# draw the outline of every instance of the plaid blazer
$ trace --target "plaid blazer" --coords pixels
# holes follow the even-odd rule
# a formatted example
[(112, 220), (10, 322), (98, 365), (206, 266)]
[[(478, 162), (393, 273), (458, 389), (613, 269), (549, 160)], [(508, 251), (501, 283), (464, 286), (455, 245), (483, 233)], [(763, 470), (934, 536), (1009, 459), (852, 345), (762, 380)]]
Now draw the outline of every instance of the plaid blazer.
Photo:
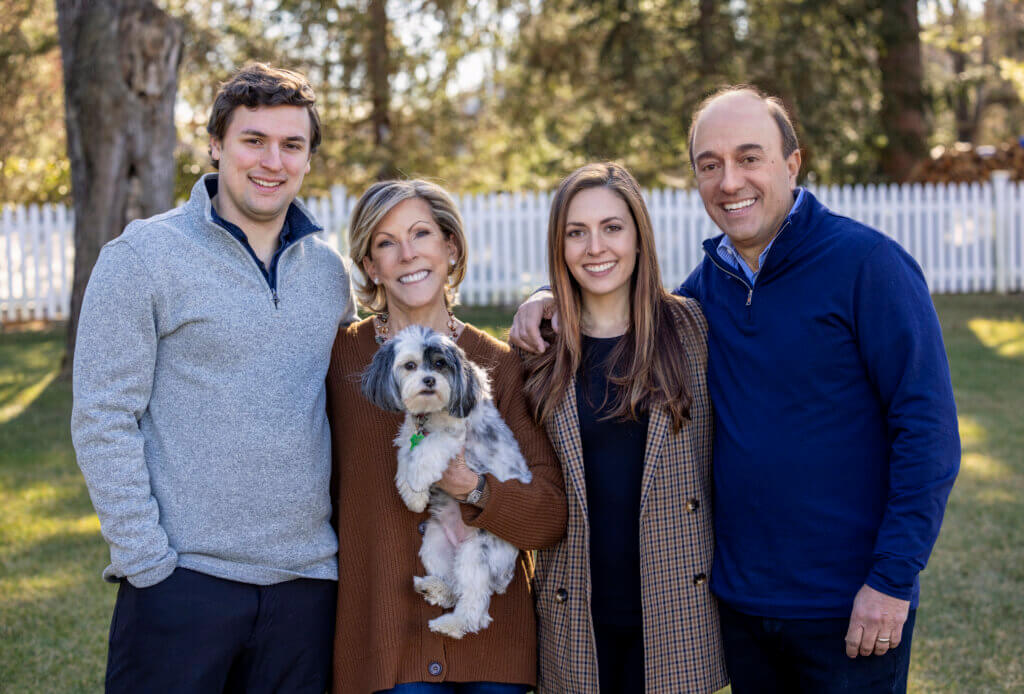
[[(709, 589), (713, 547), (711, 508), (711, 450), (713, 423), (706, 382), (707, 350), (707, 324), (696, 301), (681, 299), (677, 311), (690, 317), (700, 334), (689, 338), (681, 336), (691, 378), (691, 419), (674, 435), (669, 414), (659, 407), (650, 412), (641, 489), (640, 549), (646, 692), (713, 692), (727, 685), (716, 602)], [(563, 467), (569, 512), (566, 536), (558, 546), (537, 552), (535, 583), (538, 619), (539, 694), (597, 694), (599, 690), (597, 660), (590, 607), (591, 589), (587, 497), (574, 382), (545, 425)]]

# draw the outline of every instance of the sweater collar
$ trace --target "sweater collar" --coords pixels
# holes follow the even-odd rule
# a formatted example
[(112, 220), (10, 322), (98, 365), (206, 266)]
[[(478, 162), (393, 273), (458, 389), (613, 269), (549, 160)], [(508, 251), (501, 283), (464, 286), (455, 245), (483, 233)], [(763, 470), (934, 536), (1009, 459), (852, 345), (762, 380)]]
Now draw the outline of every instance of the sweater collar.
[[(212, 199), (218, 192), (219, 173), (209, 173), (202, 176), (193, 186), (187, 206), (200, 215), (208, 222), (222, 229), (224, 228), (215, 221)], [(289, 206), (283, 227), (289, 231), (290, 240), (294, 242), (312, 233), (323, 231), (323, 227), (318, 223), (311, 213), (297, 197)]]
[[(757, 279), (762, 280), (770, 276), (787, 264), (787, 259), (795, 248), (800, 246), (814, 227), (819, 216), (826, 208), (811, 192), (804, 188), (797, 188), (793, 190), (794, 204), (771, 243), (760, 265)], [(725, 237), (724, 233), (703, 241), (703, 248), (708, 256), (717, 256), (717, 248)]]

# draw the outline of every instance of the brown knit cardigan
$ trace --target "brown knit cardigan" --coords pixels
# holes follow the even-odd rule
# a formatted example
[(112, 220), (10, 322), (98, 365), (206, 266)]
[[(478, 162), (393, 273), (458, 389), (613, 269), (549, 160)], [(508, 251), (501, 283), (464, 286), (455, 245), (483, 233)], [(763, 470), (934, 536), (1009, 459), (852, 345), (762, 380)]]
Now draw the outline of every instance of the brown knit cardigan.
[[(426, 574), (418, 555), (422, 538), (420, 531), (429, 513), (414, 513), (404, 506), (395, 488), (396, 450), (393, 443), (404, 415), (381, 411), (363, 398), (359, 378), (377, 350), (371, 318), (338, 331), (326, 380), (334, 466), (332, 489), (339, 540), (339, 580), (333, 666), (333, 693), (366, 694), (407, 682), (488, 681), (536, 685), (537, 662), (535, 614), (530, 585), (532, 570), (527, 553), (521, 553), (515, 577), (504, 594), (493, 596), (489, 611), (494, 623), (480, 632), (456, 640), (430, 632), (426, 622), (444, 612), (413, 592), (413, 577)], [(544, 431), (530, 417), (522, 390), (521, 361), (506, 345), (467, 324), (457, 344), (490, 374), (495, 404), (516, 437), (534, 476), (530, 485), (514, 481), (500, 483), (488, 476), (489, 495), (484, 509), (462, 505), (464, 522), (490, 531), (525, 551), (555, 545), (565, 534), (567, 510), (561, 469)]]

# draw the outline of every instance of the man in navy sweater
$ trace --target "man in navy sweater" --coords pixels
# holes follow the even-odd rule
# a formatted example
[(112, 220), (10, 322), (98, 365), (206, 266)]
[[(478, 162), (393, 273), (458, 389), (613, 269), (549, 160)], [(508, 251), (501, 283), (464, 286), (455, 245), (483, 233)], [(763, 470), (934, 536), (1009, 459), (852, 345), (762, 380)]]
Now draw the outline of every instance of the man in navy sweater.
[[(903, 692), (906, 688), (911, 636), (919, 593), (919, 577), (938, 534), (944, 508), (959, 466), (960, 446), (951, 382), (939, 324), (920, 267), (894, 241), (875, 230), (829, 211), (808, 191), (794, 187), (802, 158), (791, 122), (780, 103), (750, 88), (731, 88), (708, 98), (696, 112), (690, 132), (690, 158), (706, 210), (723, 234), (704, 243), (705, 258), (676, 292), (699, 299), (710, 326), (708, 383), (715, 410), (714, 464), (716, 545), (711, 585), (720, 602), (723, 640), (733, 692)], [(546, 297), (541, 293), (519, 309), (512, 339), (533, 350), (543, 346), (533, 329)]]

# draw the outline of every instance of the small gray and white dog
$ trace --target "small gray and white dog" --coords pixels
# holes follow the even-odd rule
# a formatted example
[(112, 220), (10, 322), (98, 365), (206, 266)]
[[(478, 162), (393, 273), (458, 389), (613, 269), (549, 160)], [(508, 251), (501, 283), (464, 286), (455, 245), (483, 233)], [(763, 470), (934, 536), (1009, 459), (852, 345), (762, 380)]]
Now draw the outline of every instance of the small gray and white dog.
[(362, 392), (373, 403), (388, 411), (407, 413), (394, 444), (398, 450), (395, 481), (400, 496), (410, 511), (421, 512), (429, 505), (430, 515), (419, 554), (428, 575), (413, 578), (414, 588), (429, 603), (454, 610), (428, 622), (431, 630), (457, 639), (486, 627), (493, 620), (487, 612), (492, 593), (503, 593), (513, 578), (519, 549), (489, 532), (464, 525), (457, 500), (436, 487), (451, 459), (465, 449), (466, 466), (478, 474), (488, 473), (501, 482), (514, 478), (528, 484), (532, 476), (513, 435), (493, 404), (487, 372), (468, 358), (452, 339), (420, 326), (410, 326), (381, 346), (362, 378)]

